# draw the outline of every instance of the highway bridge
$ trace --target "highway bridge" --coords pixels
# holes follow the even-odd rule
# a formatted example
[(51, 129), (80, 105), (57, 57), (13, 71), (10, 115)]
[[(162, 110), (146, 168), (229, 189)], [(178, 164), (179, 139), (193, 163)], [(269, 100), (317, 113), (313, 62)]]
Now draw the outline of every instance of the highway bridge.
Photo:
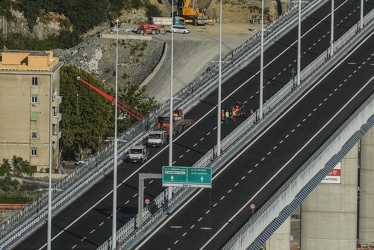
[[(372, 36), (326, 77), (311, 88), (306, 96), (285, 112), (277, 122), (267, 128), (266, 132), (249, 143), (247, 147), (221, 171), (214, 175), (213, 189), (195, 191), (194, 200), (185, 204), (182, 211), (169, 216), (165, 226), (156, 231), (154, 235), (137, 247), (144, 248), (166, 249), (170, 247), (175, 249), (204, 247), (214, 249), (221, 247), (239, 228), (249, 218), (250, 209), (244, 206), (251, 197), (255, 197), (253, 202), (261, 206), (290, 175), (327, 139), (329, 135), (373, 93), (372, 71), (369, 65), (373, 62)], [(112, 175), (108, 174), (82, 196), (52, 219), (53, 249), (95, 249), (111, 236), (112, 200)], [(173, 141), (174, 166), (190, 166), (214, 147), (216, 140), (217, 93), (214, 91), (186, 114), (186, 117), (197, 120), (196, 124)], [(161, 149), (150, 149), (150, 160), (144, 164), (120, 163), (118, 170), (118, 215), (117, 228), (121, 227), (137, 213), (138, 173), (160, 173), (162, 166), (168, 165), (168, 153), (167, 146)], [(265, 77), (264, 100), (269, 99), (289, 81), (296, 66), (296, 45), (297, 33), (295, 27), (271, 45), (265, 52)], [(330, 3), (326, 4), (303, 20), (302, 59), (301, 67), (304, 68), (321, 54), (325, 54), (330, 44)], [(257, 57), (248, 65), (239, 69), (237, 74), (226, 81), (222, 87), (223, 99), (222, 107), (230, 107), (238, 100), (245, 102), (246, 107), (256, 110), (258, 106), (259, 58)], [(336, 20), (335, 35), (336, 40), (359, 21), (359, 2), (351, 0), (340, 0), (336, 2), (335, 22)], [(46, 227), (45, 225), (17, 245), (15, 249), (42, 249), (46, 247)], [(145, 198), (154, 199), (162, 190), (160, 180), (147, 180), (145, 188)], [(222, 123), (222, 137), (226, 136), (245, 119), (239, 118), (236, 122)], [(283, 170), (268, 184), (262, 190), (263, 185), (284, 165)], [(362, 64), (363, 60), (368, 60), (368, 64), (362, 66), (358, 69), (347, 63), (354, 61), (357, 67)], [(366, 2), (365, 14), (374, 8)], [(243, 205), (244, 209), (236, 217), (231, 218)], [(366, 57), (362, 58), (362, 53), (366, 53)], [(229, 225), (222, 226), (229, 220)], [(355, 98), (350, 100), (356, 92)], [(255, 196), (258, 190), (262, 191)]]

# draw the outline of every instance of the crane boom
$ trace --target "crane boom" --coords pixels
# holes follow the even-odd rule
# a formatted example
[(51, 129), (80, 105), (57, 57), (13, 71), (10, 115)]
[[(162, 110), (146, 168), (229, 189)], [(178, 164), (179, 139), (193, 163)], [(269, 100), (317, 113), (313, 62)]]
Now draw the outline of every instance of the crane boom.
[[(108, 100), (114, 105), (116, 101), (116, 99), (98, 88), (94, 86), (80, 77), (78, 75), (77, 80), (78, 80), (82, 82), (89, 87)], [(144, 116), (118, 100), (117, 101), (117, 105), (120, 109), (124, 111), (129, 115), (139, 120), (143, 119), (144, 117)]]

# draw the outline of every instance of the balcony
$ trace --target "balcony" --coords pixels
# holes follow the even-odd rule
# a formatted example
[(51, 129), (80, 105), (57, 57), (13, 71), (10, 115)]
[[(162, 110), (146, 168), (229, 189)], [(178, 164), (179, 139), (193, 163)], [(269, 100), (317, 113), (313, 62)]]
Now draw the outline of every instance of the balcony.
[(52, 118), (52, 124), (58, 124), (61, 120), (62, 118), (62, 114), (60, 113), (56, 114), (54, 114)]
[(56, 107), (60, 105), (62, 101), (62, 96), (53, 96), (53, 97), (52, 101), (53, 99), (52, 106), (55, 107)]
[(61, 138), (61, 131), (53, 131), (52, 137), (52, 141), (56, 142), (57, 141)]

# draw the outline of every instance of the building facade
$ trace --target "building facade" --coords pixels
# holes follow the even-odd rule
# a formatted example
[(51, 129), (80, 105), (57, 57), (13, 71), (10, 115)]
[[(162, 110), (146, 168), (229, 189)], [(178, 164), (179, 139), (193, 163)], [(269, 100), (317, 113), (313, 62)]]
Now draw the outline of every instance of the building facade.
[(49, 169), (50, 163), (50, 145), (52, 145), (52, 169), (57, 169), (59, 165), (59, 141), (61, 134), (59, 127), (59, 123), (61, 119), (61, 114), (58, 109), (63, 97), (59, 96), (60, 88), (60, 69), (62, 65), (57, 57), (54, 57), (52, 51), (2, 51), (0, 59), (0, 162), (4, 159), (11, 159), (15, 155), (29, 161), (36, 172)]

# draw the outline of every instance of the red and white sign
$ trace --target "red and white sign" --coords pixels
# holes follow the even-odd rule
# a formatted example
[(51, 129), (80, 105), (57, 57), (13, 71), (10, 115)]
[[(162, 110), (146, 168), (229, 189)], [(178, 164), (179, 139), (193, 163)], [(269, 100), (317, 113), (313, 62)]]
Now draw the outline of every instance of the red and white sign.
[(147, 206), (150, 202), (150, 200), (149, 199), (145, 199), (145, 203)]
[(329, 173), (321, 182), (322, 183), (327, 183), (340, 184), (341, 182), (341, 162), (339, 162)]

